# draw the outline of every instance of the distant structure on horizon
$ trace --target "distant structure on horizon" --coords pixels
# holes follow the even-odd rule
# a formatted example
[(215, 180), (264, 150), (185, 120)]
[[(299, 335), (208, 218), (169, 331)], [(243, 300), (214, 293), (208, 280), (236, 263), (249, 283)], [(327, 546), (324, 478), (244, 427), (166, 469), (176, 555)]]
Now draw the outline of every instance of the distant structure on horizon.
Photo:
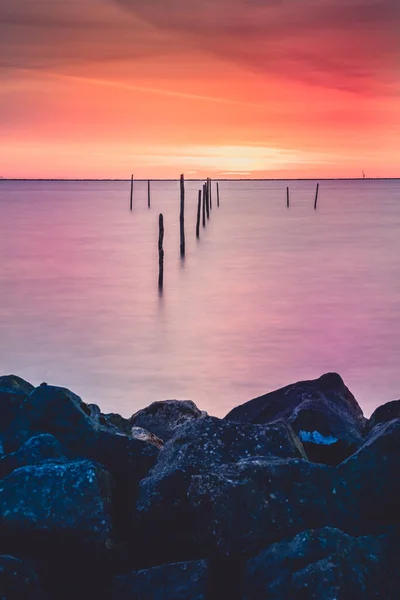
[(365, 178), (365, 173), (366, 172), (362, 171), (363, 178)]

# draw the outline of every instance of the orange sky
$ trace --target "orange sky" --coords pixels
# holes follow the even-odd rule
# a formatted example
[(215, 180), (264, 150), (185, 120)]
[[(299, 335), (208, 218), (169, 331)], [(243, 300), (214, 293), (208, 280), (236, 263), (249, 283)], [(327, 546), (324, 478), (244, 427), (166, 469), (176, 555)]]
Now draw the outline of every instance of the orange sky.
[(363, 169), (370, 177), (400, 177), (400, 49), (400, 9), (398, 0), (204, 0), (71, 0), (66, 4), (55, 0), (0, 0), (0, 177), (116, 177), (175, 178), (183, 171), (187, 177), (359, 177)]

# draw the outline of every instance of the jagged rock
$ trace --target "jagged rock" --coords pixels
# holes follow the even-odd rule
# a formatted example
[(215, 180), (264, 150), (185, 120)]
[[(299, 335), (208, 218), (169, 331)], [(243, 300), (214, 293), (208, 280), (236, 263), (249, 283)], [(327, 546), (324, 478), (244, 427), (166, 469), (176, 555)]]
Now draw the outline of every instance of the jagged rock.
[(0, 461), (0, 479), (2, 479), (16, 469), (24, 466), (37, 464), (47, 460), (58, 460), (62, 461), (67, 459), (67, 453), (55, 437), (49, 434), (43, 434), (34, 437), (29, 440), (16, 452), (3, 457)]
[(284, 419), (288, 421), (303, 442), (305, 449), (310, 460), (332, 465), (337, 465), (354, 452), (362, 442), (362, 437), (366, 422), (361, 409), (339, 375), (334, 373), (328, 373), (315, 380), (303, 381), (295, 383), (252, 400), (230, 411), (225, 419), (237, 422), (258, 423), (270, 423), (278, 419)]
[(100, 418), (100, 423), (109, 426), (109, 427), (127, 435), (130, 435), (131, 431), (131, 424), (129, 419), (126, 419), (120, 415), (116, 413), (109, 413), (107, 414), (101, 413)]
[(207, 585), (207, 561), (194, 561), (164, 565), (132, 573), (128, 575), (115, 578), (112, 596), (112, 600), (182, 600), (205, 600)]
[[(141, 483), (138, 502), (138, 512), (148, 540), (157, 539), (157, 544), (160, 549), (164, 541), (171, 555), (167, 557), (174, 561), (180, 559), (180, 554), (174, 555), (173, 548), (182, 548), (192, 543), (194, 522), (187, 501), (187, 493), (192, 475), (216, 470), (220, 465), (251, 456), (268, 456), (297, 457), (304, 456), (301, 445), (292, 430), (283, 422), (267, 426), (259, 425), (238, 424), (211, 417), (206, 417), (189, 423), (178, 430), (173, 438), (169, 440), (161, 450), (155, 466)], [(176, 522), (180, 523), (180, 528), (176, 527)]]
[(4, 444), (6, 452), (13, 452), (34, 435), (42, 433), (50, 433), (56, 436), (62, 444), (72, 451), (83, 444), (82, 440), (97, 427), (96, 421), (91, 418), (91, 409), (75, 394), (64, 388), (43, 384), (36, 388), (25, 398), (11, 427), (4, 439)]
[(372, 430), (376, 425), (387, 422), (400, 417), (400, 400), (395, 400), (378, 407), (372, 414), (368, 422), (367, 426), (368, 432)]
[(358, 538), (351, 537), (337, 529), (327, 527), (322, 529), (305, 531), (288, 541), (283, 541), (272, 545), (247, 562), (243, 584), (243, 600), (278, 600), (293, 598), (304, 600), (326, 600), (383, 599), (388, 600), (398, 598), (398, 593), (393, 588), (393, 575), (388, 568), (386, 538), (375, 538), (371, 536)]
[(19, 410), (27, 394), (34, 388), (29, 383), (18, 377), (13, 375), (7, 376), (0, 376), (0, 456), (3, 452), (3, 445), (4, 437), (7, 433)]
[(45, 462), (35, 465), (18, 468), (0, 482), (0, 534), (2, 538), (11, 537), (29, 541), (35, 538), (56, 538), (60, 536), (77, 540), (77, 543), (99, 546), (106, 548), (112, 537), (111, 508), (113, 484), (112, 478), (104, 468), (89, 461), (84, 460), (72, 462)]
[(199, 410), (193, 401), (187, 400), (185, 401), (177, 400), (154, 401), (152, 404), (134, 414), (130, 420), (131, 426), (137, 426), (149, 431), (165, 442), (169, 440), (174, 435), (177, 428), (193, 420), (204, 418), (208, 413)]
[(400, 467), (400, 418), (388, 422), (376, 425), (357, 452), (341, 464), (337, 469), (339, 474), (346, 482), (358, 504), (357, 519), (352, 519), (353, 524), (357, 524), (361, 532), (370, 532), (379, 531), (384, 525), (398, 522), (398, 509), (400, 502), (400, 481), (398, 475)]
[(122, 537), (128, 532), (130, 520), (134, 520), (134, 509), (139, 481), (143, 479), (154, 463), (158, 454), (158, 448), (152, 443), (123, 434), (99, 422), (97, 411), (85, 404), (79, 396), (64, 388), (42, 385), (29, 394), (22, 403), (17, 415), (5, 436), (4, 443), (7, 452), (15, 451), (27, 440), (36, 435), (46, 433), (54, 435), (73, 458), (87, 458), (102, 464), (111, 474), (117, 485), (115, 497), (116, 505), (116, 526)]
[(44, 597), (42, 591), (37, 574), (33, 568), (28, 562), (8, 555), (2, 555), (0, 558), (0, 596), (1, 600), (43, 600)]
[(302, 460), (255, 457), (222, 466), (212, 473), (193, 476), (188, 494), (188, 499), (197, 527), (196, 540), (203, 555), (235, 558), (254, 554), (267, 545), (309, 528), (322, 527), (329, 524), (339, 526), (354, 508), (348, 490), (334, 468)]
[(140, 427), (132, 427), (131, 434), (134, 439), (142, 440), (151, 443), (161, 450), (164, 444), (162, 440), (161, 440), (155, 435), (144, 429)]
[(19, 377), (14, 375), (4, 375), (0, 377), (0, 390), (4, 392), (12, 393), (16, 392), (26, 395), (33, 391), (34, 387), (33, 385)]

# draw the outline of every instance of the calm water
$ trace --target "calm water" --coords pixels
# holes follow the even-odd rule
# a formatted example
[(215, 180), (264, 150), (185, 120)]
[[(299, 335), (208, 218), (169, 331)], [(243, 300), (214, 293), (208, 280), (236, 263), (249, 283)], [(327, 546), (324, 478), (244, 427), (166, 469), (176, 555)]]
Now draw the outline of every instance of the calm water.
[[(286, 208), (286, 182), (220, 182), (221, 206), (217, 210), (215, 199), (211, 218), (197, 242), (195, 236), (198, 182), (187, 182), (186, 239), (187, 254), (184, 263), (179, 258), (179, 182), (153, 182), (151, 210), (147, 209), (147, 183), (135, 183), (134, 211), (129, 211), (129, 182), (0, 182), (0, 374), (15, 373), (38, 385), (42, 381), (71, 388), (88, 402), (99, 403), (104, 411), (118, 411), (127, 416), (154, 400), (170, 398), (192, 399), (202, 408), (220, 417), (238, 403), (302, 378), (314, 378), (327, 371), (339, 371), (368, 416), (379, 403), (400, 398), (400, 181), (321, 181), (317, 212), (313, 210), (315, 182), (291, 182), (291, 209)], [(157, 291), (157, 245), (159, 212), (165, 213), (165, 282), (162, 298)]]

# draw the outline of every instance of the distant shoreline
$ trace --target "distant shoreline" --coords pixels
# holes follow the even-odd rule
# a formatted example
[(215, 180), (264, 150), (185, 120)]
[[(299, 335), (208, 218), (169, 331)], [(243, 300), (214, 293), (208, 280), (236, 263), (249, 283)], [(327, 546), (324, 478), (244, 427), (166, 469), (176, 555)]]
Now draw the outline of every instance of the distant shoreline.
[[(400, 180), (400, 177), (352, 177), (320, 178), (316, 177), (312, 178), (230, 178), (220, 178), (214, 177), (213, 181), (226, 181), (230, 182), (237, 181), (396, 181)], [(0, 181), (39, 181), (48, 182), (46, 181), (57, 182), (130, 182), (130, 179), (108, 178), (99, 179), (85, 178), (10, 178), (0, 177)], [(179, 182), (179, 179), (165, 179), (153, 178), (149, 181), (170, 182)], [(186, 181), (192, 181), (194, 182), (203, 181), (207, 178), (187, 178)], [(134, 179), (135, 182), (146, 182), (150, 180), (142, 178), (140, 179)]]

